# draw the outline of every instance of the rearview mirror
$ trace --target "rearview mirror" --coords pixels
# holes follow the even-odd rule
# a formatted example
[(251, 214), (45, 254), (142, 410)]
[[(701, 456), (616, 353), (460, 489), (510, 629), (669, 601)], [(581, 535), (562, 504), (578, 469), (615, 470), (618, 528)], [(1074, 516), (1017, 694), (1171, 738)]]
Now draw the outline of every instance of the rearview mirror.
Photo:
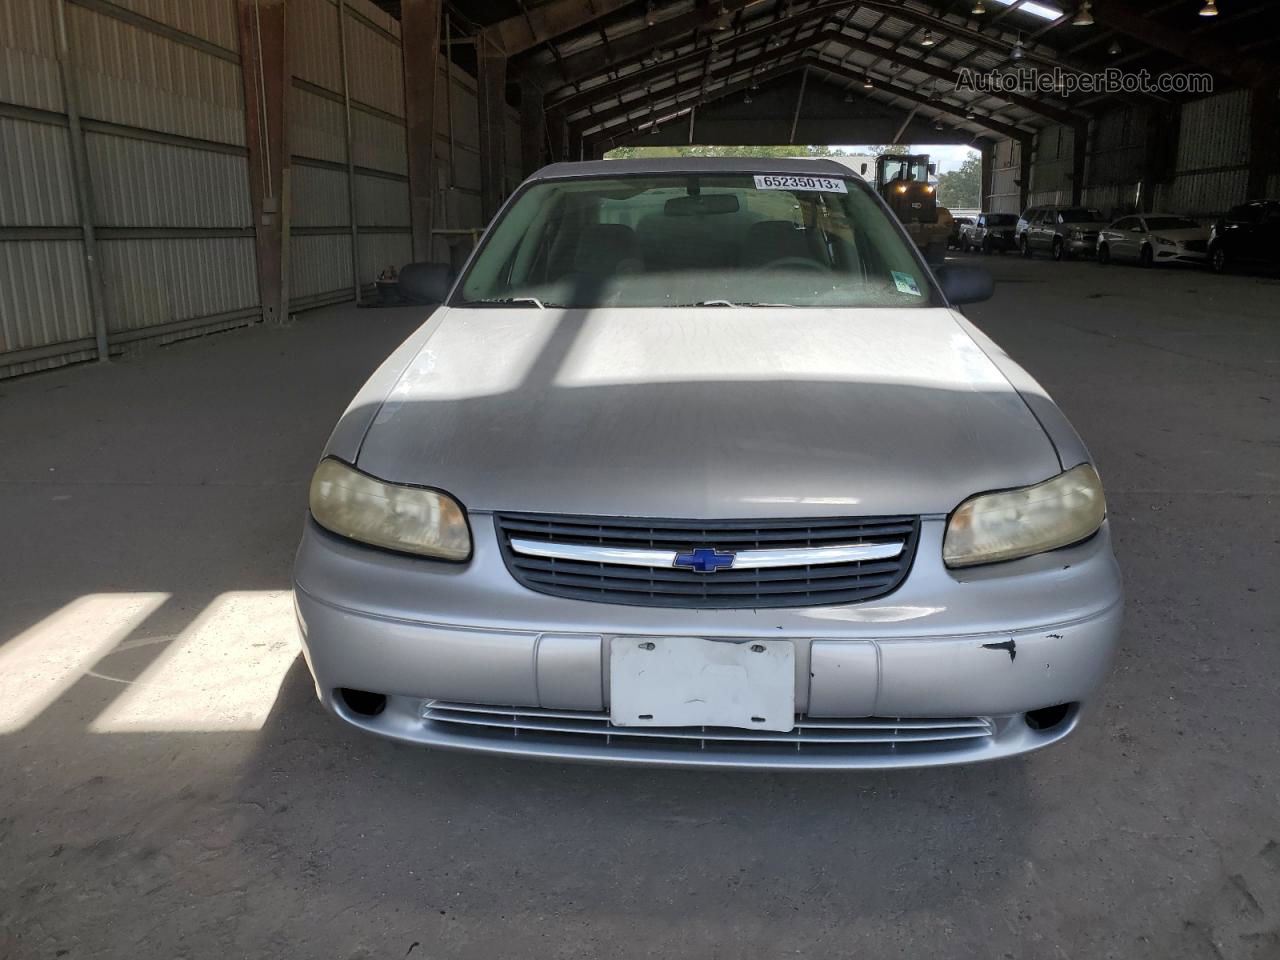
[(726, 214), (739, 212), (739, 198), (734, 194), (701, 194), (677, 197), (667, 200), (664, 206), (664, 213), (668, 216), (690, 216), (710, 214)]
[(402, 296), (411, 302), (425, 304), (435, 304), (443, 302), (448, 294), (453, 282), (453, 270), (449, 264), (430, 262), (414, 262), (404, 265), (399, 274), (399, 289)]
[(994, 281), (990, 273), (984, 269), (978, 267), (954, 265), (947, 265), (935, 269), (935, 275), (947, 300), (953, 305), (959, 305), (987, 300), (994, 294)]

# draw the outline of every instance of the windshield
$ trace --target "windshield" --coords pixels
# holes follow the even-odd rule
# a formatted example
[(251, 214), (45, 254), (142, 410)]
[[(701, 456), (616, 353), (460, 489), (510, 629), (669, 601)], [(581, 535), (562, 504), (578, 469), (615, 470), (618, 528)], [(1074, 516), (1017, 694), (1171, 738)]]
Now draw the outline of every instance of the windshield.
[(916, 307), (943, 303), (910, 245), (861, 180), (808, 176), (732, 174), (720, 175), (663, 174), (543, 181), (522, 191), (490, 231), (463, 278), (452, 306), (667, 307), (751, 305), (755, 306)]
[(1101, 221), (1104, 219), (1098, 210), (1090, 208), (1069, 208), (1060, 211), (1060, 222), (1064, 223)]
[(1150, 217), (1145, 220), (1149, 230), (1200, 229), (1200, 224), (1188, 218), (1171, 216), (1163, 217)]
[(1014, 215), (1010, 214), (987, 214), (986, 219), (987, 226), (1010, 226), (1015, 224), (1018, 218)]

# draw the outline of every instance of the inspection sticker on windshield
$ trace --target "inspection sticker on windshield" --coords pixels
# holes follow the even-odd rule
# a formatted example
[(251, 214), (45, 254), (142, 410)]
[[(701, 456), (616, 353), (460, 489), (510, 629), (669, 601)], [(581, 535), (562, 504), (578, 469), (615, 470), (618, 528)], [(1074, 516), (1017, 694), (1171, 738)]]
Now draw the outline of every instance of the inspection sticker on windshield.
[(911, 295), (918, 296), (922, 295), (915, 279), (912, 275), (902, 272), (896, 271), (892, 271), (892, 276), (898, 292)]
[(800, 190), (842, 193), (848, 193), (844, 180), (836, 178), (782, 175), (754, 175), (755, 187), (762, 190)]

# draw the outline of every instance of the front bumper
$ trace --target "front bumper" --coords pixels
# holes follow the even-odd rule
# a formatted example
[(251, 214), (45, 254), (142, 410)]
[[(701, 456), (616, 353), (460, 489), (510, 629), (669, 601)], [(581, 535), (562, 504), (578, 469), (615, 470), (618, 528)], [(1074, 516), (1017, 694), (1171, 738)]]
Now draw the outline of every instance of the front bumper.
[(1204, 264), (1208, 262), (1208, 251), (1192, 251), (1182, 247), (1154, 247), (1156, 262), (1177, 262), (1197, 264)]
[(1096, 254), (1096, 248), (1099, 235), (1095, 234), (1087, 234), (1079, 238), (1067, 238), (1066, 243), (1066, 249), (1071, 256), (1092, 256)]
[[(1087, 701), (1105, 676), (1119, 633), (1123, 609), (1120, 583), (1106, 527), (1087, 542), (1038, 557), (954, 574), (941, 564), (942, 519), (925, 519), (914, 566), (902, 588), (879, 600), (842, 606), (772, 610), (697, 610), (618, 606), (543, 596), (517, 585), (503, 565), (491, 522), (474, 516), (475, 554), (465, 567), (377, 552), (335, 537), (308, 523), (295, 572), (295, 597), (305, 654), (323, 704), (343, 720), (374, 733), (417, 744), (555, 759), (718, 767), (865, 768), (936, 765), (1002, 757), (1037, 749), (1069, 734), (1080, 712), (1073, 706), (1053, 729), (1035, 731), (1023, 718), (1028, 711)], [(820, 726), (823, 718), (977, 718), (989, 725), (989, 736), (924, 744), (891, 737), (834, 748), (710, 738), (697, 744), (608, 736), (609, 639), (613, 637), (678, 636), (789, 639), (795, 644), (797, 712)], [(603, 728), (603, 735), (561, 735), (557, 730), (473, 729), (427, 717), (432, 702), (510, 706), (512, 714), (551, 711)], [(385, 709), (373, 716), (357, 712), (336, 693), (341, 687), (386, 695)]]

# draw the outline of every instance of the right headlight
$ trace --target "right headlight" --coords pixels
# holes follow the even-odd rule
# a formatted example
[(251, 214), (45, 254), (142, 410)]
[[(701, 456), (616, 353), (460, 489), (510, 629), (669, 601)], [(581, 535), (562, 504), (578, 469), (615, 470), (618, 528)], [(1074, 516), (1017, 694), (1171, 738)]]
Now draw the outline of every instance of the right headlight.
[(344, 537), (387, 549), (453, 561), (466, 561), (471, 555), (471, 540), (465, 513), (460, 504), (442, 491), (390, 483), (368, 475), (335, 458), (326, 458), (319, 464), (312, 478), (309, 501), (312, 516), (323, 527)]
[(1081, 464), (1044, 482), (1013, 490), (977, 495), (962, 503), (950, 517), (944, 539), (943, 552), (946, 566), (961, 567), (1020, 558), (1066, 546), (1089, 537), (1098, 530), (1105, 518), (1105, 504), (1101, 482), (1092, 464)]

